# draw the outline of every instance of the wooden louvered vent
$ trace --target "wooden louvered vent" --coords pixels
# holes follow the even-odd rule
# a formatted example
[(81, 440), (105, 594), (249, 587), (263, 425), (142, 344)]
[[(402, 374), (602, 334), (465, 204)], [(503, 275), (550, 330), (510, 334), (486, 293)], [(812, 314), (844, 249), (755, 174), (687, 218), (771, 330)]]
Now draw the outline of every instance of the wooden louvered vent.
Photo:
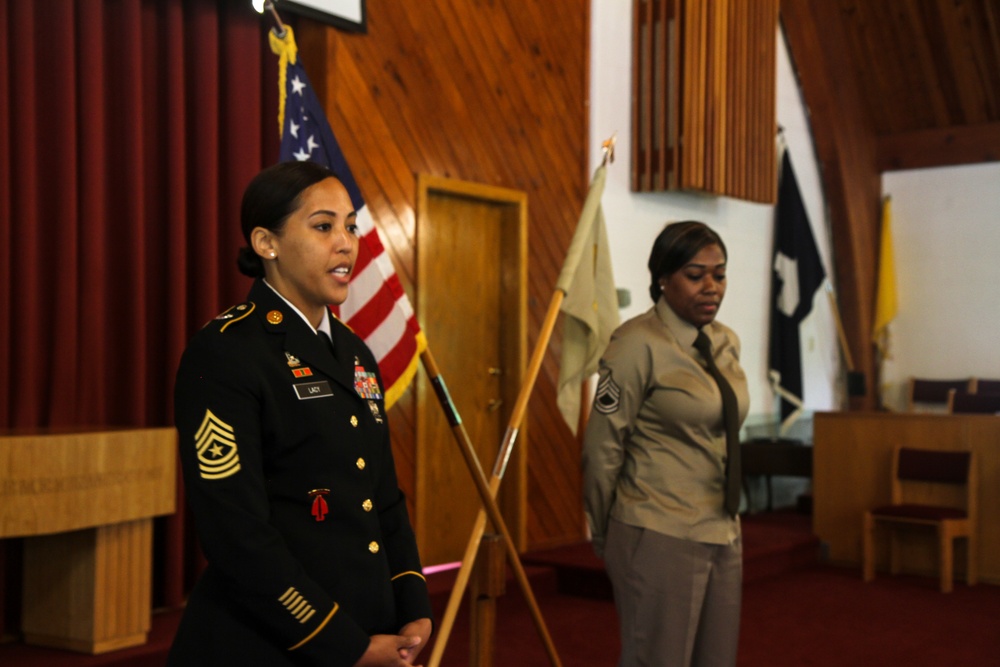
[(759, 202), (774, 203), (777, 179), (775, 94), (778, 0), (634, 0), (632, 158), (632, 190), (637, 191), (694, 190)]

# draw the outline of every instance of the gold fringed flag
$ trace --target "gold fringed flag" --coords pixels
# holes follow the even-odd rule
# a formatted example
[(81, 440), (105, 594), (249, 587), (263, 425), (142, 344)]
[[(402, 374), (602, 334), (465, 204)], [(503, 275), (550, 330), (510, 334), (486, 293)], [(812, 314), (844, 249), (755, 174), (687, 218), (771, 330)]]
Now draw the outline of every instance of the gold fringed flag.
[(873, 340), (878, 347), (880, 354), (883, 358), (889, 358), (889, 325), (897, 313), (897, 297), (894, 264), (894, 253), (891, 226), (891, 200), (888, 196), (883, 199), (881, 230), (875, 314), (873, 328)]
[(883, 200), (876, 292), (876, 301), (872, 337), (877, 349), (877, 356), (879, 399), (882, 407), (893, 409), (895, 402), (891, 389), (893, 370), (891, 347), (891, 332), (890, 325), (897, 315), (897, 296), (894, 265), (894, 252), (891, 225), (891, 200), (887, 195)]

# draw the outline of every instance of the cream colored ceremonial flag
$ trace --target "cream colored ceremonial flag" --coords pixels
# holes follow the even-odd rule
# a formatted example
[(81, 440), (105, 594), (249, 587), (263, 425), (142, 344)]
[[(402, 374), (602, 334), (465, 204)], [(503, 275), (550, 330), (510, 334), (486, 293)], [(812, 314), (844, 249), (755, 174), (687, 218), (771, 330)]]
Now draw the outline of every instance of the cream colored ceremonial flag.
[(557, 405), (574, 435), (580, 418), (582, 383), (597, 371), (599, 361), (610, 339), (612, 333), (619, 323), (618, 304), (601, 202), (606, 176), (606, 166), (602, 164), (595, 173), (556, 287), (565, 294), (560, 310), (564, 313), (562, 355), (558, 385)]

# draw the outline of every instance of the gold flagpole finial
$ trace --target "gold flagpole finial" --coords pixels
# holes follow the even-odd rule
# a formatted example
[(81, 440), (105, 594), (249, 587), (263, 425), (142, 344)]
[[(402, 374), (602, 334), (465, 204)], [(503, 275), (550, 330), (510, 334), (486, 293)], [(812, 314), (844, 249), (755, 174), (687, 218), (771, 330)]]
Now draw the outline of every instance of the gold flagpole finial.
[(277, 25), (275, 29), (276, 35), (280, 38), (284, 37), (286, 30), (285, 26), (276, 10), (273, 0), (267, 0), (264, 5), (266, 9), (270, 11)]
[(278, 38), (283, 38), (286, 32), (285, 26), (276, 10), (273, 0), (252, 0), (253, 7), (257, 12), (262, 14), (266, 11), (270, 11), (277, 25), (273, 31)]
[(614, 161), (614, 150), (617, 132), (616, 132), (609, 138), (602, 142), (602, 152), (603, 150), (602, 166)]

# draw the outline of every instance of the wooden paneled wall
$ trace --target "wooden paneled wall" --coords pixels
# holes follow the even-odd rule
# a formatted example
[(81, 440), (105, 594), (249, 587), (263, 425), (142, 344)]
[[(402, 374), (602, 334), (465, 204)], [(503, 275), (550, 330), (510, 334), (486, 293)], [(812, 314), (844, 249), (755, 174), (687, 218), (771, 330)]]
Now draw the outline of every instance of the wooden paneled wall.
[(633, 34), (632, 187), (634, 191), (695, 190), (760, 202), (774, 203), (777, 188), (776, 133), (776, 31), (779, 0), (732, 1), (726, 0), (634, 0)]
[[(297, 24), (297, 39), (306, 69), (319, 90), (330, 121), (410, 299), (420, 299), (415, 267), (416, 176), (423, 173), (525, 191), (528, 195), (529, 257), (528, 347), (533, 351), (588, 185), (588, 86), (589, 0), (561, 0), (555, 3), (514, 0), (422, 0), (418, 2), (367, 0), (368, 34), (351, 34), (302, 19)], [(557, 327), (531, 399), (525, 430), (528, 440), (527, 548), (571, 542), (584, 538), (578, 444), (564, 424), (554, 404), (562, 329)], [(412, 387), (389, 413), (401, 485), (412, 501), (414, 484), (415, 402)], [(462, 392), (462, 377), (445, 378), (452, 394)], [(488, 474), (494, 462), (482, 462)]]

